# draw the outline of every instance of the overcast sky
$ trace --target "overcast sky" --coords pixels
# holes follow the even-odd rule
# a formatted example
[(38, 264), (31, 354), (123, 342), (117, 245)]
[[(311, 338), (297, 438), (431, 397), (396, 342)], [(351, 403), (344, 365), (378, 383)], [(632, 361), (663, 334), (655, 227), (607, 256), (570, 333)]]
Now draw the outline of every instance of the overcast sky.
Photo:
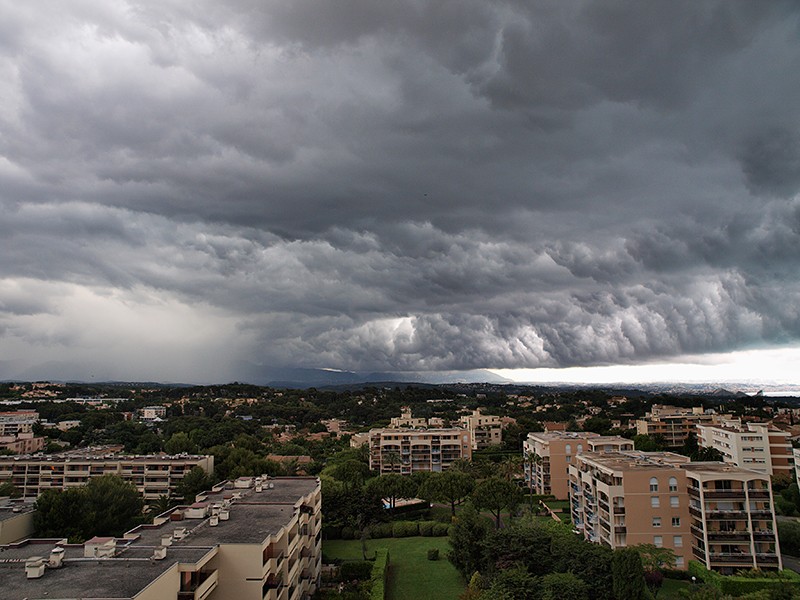
[(223, 381), (238, 378), (253, 365), (392, 371), (554, 368), (721, 361), (731, 352), (761, 350), (794, 352), (800, 342), (800, 6), (796, 1), (706, 0), (507, 0), (335, 0), (58, 0), (31, 2), (0, 0), (0, 376)]

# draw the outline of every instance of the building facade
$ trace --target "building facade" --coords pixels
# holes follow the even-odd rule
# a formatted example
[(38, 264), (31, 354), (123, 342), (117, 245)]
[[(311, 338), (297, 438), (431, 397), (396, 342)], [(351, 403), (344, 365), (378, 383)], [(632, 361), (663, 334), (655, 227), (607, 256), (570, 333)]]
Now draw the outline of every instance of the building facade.
[(473, 450), (481, 450), (492, 446), (496, 446), (502, 444), (502, 420), (499, 416), (493, 415), (482, 415), (480, 409), (476, 409), (469, 415), (460, 418), (460, 423), (461, 427), (468, 430), (471, 437)]
[(33, 425), (39, 421), (39, 416), (36, 411), (28, 410), (9, 412), (0, 412), (0, 447), (18, 454), (37, 452), (44, 448), (45, 442), (44, 437), (36, 437), (33, 431)]
[(717, 449), (722, 455), (725, 462), (771, 475), (776, 474), (786, 474), (794, 477), (794, 458), (789, 434), (764, 423), (748, 423), (742, 424), (740, 419), (726, 419), (716, 425), (697, 425), (698, 446)]
[(685, 443), (691, 434), (696, 434), (696, 425), (713, 424), (721, 422), (722, 417), (711, 412), (706, 413), (702, 407), (686, 408), (663, 405), (653, 405), (648, 413), (643, 418), (636, 420), (636, 429), (638, 435), (661, 436), (668, 447), (680, 447)]
[(321, 494), (319, 480), (314, 478), (276, 478), (258, 477), (221, 485), (198, 497), (193, 505), (174, 509), (158, 517), (153, 524), (138, 527), (126, 533), (123, 538), (94, 538), (79, 546), (48, 540), (32, 540), (0, 547), (5, 560), (0, 563), (3, 597), (39, 599), (52, 597), (55, 589), (61, 599), (96, 598), (114, 598), (135, 600), (306, 600), (312, 597), (319, 585), (321, 566)]
[(88, 450), (46, 455), (0, 456), (0, 482), (9, 481), (22, 492), (24, 497), (35, 497), (47, 489), (62, 489), (85, 485), (91, 477), (110, 474), (117, 475), (135, 486), (146, 500), (156, 500), (159, 496), (174, 494), (183, 477), (194, 467), (199, 467), (208, 473), (213, 472), (213, 456), (175, 455), (132, 456), (113, 454), (97, 455)]
[(555, 431), (529, 433), (523, 445), (524, 473), (527, 486), (536, 494), (551, 495), (563, 500), (568, 497), (569, 466), (578, 455), (589, 451), (602, 452), (609, 451), (632, 450), (634, 445), (630, 440), (617, 436), (603, 436), (590, 432)]
[(607, 454), (583, 454), (570, 467), (570, 506), (574, 526), (587, 540), (614, 548), (644, 544), (672, 549), (676, 557), (676, 568), (686, 569), (689, 560), (698, 560), (708, 568), (728, 573), (741, 569), (781, 569), (781, 564), (769, 478), (765, 474), (721, 463), (691, 463), (687, 457), (667, 452), (623, 452)]
[(371, 429), (369, 438), (370, 458), (370, 468), (383, 474), (394, 473), (405, 475), (423, 471), (438, 472), (446, 470), (457, 460), (463, 459), (470, 460), (472, 456), (472, 445), (469, 433), (466, 429), (453, 428), (433, 429), (386, 429)]

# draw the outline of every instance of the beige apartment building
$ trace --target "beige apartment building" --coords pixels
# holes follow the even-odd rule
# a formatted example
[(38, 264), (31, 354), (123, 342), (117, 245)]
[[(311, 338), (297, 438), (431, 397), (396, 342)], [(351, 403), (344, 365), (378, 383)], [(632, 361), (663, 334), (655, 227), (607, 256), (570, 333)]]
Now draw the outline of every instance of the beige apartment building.
[(90, 448), (69, 452), (46, 455), (0, 456), (0, 482), (9, 481), (22, 492), (24, 497), (35, 497), (47, 489), (62, 489), (85, 485), (91, 477), (110, 474), (117, 475), (134, 485), (146, 500), (153, 500), (162, 495), (174, 494), (183, 477), (194, 467), (199, 467), (208, 473), (213, 472), (213, 455), (157, 455), (135, 456), (112, 454), (96, 454)]
[(794, 467), (794, 472), (795, 480), (800, 487), (800, 449), (793, 449)]
[(83, 544), (67, 544), (62, 541), (33, 539), (0, 547), (3, 559), (0, 563), (3, 598), (46, 599), (56, 594), (60, 599), (105, 598), (136, 600), (303, 600), (311, 599), (319, 584), (321, 565), (321, 484), (317, 478), (277, 478), (259, 477), (227, 482), (198, 497), (192, 505), (173, 509), (156, 519), (152, 525), (139, 526), (119, 538), (94, 538)]
[(401, 417), (393, 417), (390, 421), (390, 428), (424, 428), (428, 427), (428, 421), (424, 418), (416, 418), (412, 416), (412, 411), (410, 407), (403, 407), (401, 410)]
[(454, 461), (461, 459), (471, 460), (472, 454), (472, 444), (468, 430), (457, 428), (423, 429), (386, 428), (369, 430), (370, 468), (383, 474), (390, 473), (405, 475), (423, 471), (440, 472), (449, 468)]
[(492, 446), (496, 446), (502, 444), (502, 429), (503, 425), (501, 417), (494, 415), (482, 415), (480, 409), (476, 409), (469, 415), (461, 417), (459, 422), (461, 426), (469, 431), (471, 437), (473, 450), (481, 450)]
[(534, 493), (544, 495), (551, 494), (557, 498), (564, 499), (568, 498), (569, 466), (575, 457), (585, 452), (599, 452), (633, 450), (633, 441), (617, 436), (601, 436), (597, 433), (587, 432), (548, 431), (544, 432), (529, 433), (527, 438), (523, 443), (524, 473), (527, 485)]
[(37, 411), (26, 410), (8, 412), (0, 412), (0, 447), (18, 454), (37, 452), (43, 450), (45, 443), (44, 437), (37, 437), (33, 432), (33, 425), (40, 420)]
[(722, 417), (713, 413), (707, 413), (700, 407), (686, 408), (654, 404), (649, 412), (643, 418), (636, 420), (636, 429), (638, 435), (661, 436), (669, 447), (681, 447), (686, 441), (690, 434), (695, 433), (697, 425), (708, 424), (715, 424), (721, 421)]
[(714, 448), (722, 454), (725, 462), (771, 475), (780, 474), (794, 475), (794, 460), (790, 435), (765, 423), (742, 423), (740, 419), (726, 419), (715, 425), (697, 425), (697, 441), (701, 447)]
[(608, 454), (583, 454), (570, 467), (570, 506), (574, 526), (587, 540), (614, 548), (644, 544), (673, 549), (676, 557), (676, 568), (686, 569), (689, 560), (698, 560), (708, 568), (728, 573), (741, 569), (781, 569), (781, 564), (769, 478), (765, 474), (721, 463), (691, 463), (687, 457), (667, 452), (624, 452)]

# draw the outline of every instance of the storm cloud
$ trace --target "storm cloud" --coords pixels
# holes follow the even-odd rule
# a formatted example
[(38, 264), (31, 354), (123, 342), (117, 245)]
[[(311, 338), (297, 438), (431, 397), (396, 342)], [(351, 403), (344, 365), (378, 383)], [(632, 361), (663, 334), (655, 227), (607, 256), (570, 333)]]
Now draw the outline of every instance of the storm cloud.
[(73, 0), (26, 3), (0, 2), (0, 378), (68, 372), (69, 376), (207, 381), (241, 377), (240, 364), (392, 371), (420, 371), (634, 364), (660, 359), (800, 343), (800, 7), (795, 2), (586, 0), (334, 2)]

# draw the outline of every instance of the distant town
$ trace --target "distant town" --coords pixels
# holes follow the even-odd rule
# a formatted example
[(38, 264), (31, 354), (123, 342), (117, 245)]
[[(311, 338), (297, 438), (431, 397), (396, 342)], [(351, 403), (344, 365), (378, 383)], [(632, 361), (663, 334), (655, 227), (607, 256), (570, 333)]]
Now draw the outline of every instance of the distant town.
[[(675, 392), (492, 384), (415, 385), (406, 383), (295, 389), (246, 385), (186, 386), (4, 382), (0, 390), (0, 598), (47, 598), (57, 589), (62, 598), (199, 599), (412, 598), (414, 584), (396, 576), (405, 561), (434, 575), (443, 598), (551, 597), (547, 593), (589, 598), (690, 597), (712, 590), (733, 596), (748, 592), (799, 594), (800, 516), (800, 399), (717, 389)], [(516, 587), (541, 594), (518, 597)], [(548, 559), (532, 560), (547, 545)]]

